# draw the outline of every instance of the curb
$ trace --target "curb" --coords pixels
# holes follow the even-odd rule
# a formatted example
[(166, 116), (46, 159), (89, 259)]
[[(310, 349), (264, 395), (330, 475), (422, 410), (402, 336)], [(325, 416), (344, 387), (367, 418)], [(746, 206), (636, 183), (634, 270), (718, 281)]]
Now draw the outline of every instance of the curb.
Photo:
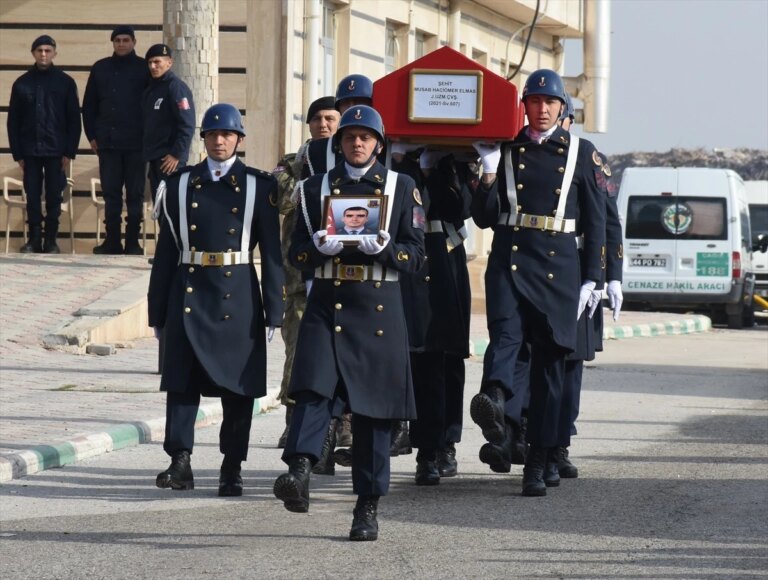
[[(711, 318), (701, 315), (697, 315), (675, 321), (621, 326), (613, 325), (605, 326), (603, 332), (603, 340), (613, 340), (633, 338), (689, 334), (708, 331), (712, 328)], [(472, 356), (480, 357), (484, 355), (489, 343), (489, 338), (472, 338), (470, 342), (470, 352)]]
[[(43, 471), (51, 468), (60, 467), (113, 451), (140, 444), (164, 440), (165, 417), (146, 421), (139, 421), (119, 424), (104, 431), (83, 435), (68, 441), (47, 445), (39, 445), (26, 449), (0, 455), (0, 483), (6, 482)], [(212, 403), (199, 406), (195, 428), (200, 428), (221, 422), (223, 413), (220, 403)], [(253, 416), (265, 413), (278, 404), (276, 395), (269, 394), (255, 400)]]

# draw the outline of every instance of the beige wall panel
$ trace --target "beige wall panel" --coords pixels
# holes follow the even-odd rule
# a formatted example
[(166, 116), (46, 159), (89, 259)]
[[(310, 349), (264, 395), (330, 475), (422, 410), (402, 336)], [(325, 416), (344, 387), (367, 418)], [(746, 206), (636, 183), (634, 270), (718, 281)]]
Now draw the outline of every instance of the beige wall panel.
[[(71, 65), (90, 66), (97, 60), (111, 55), (113, 48), (109, 39), (111, 31), (99, 30), (53, 30), (49, 32), (56, 41), (58, 54), (55, 60), (56, 64), (63, 67)], [(33, 61), (30, 50), (32, 40), (38, 36), (41, 31), (13, 30), (3, 30), (0, 36), (0, 65), (31, 65)], [(220, 32), (220, 67), (236, 68), (246, 68), (246, 34), (242, 32)], [(137, 42), (136, 51), (139, 56), (143, 56), (151, 45), (162, 42), (162, 31), (137, 31), (136, 36)]]
[[(282, 0), (219, 0), (219, 15), (220, 25), (233, 26), (246, 26), (246, 16), (247, 4), (249, 1), (254, 2), (274, 2)], [(287, 0), (291, 2), (296, 0)]]
[[(162, 0), (132, 0), (128, 1), (106, 0), (2, 0), (2, 11), (0, 11), (0, 23), (23, 23), (52, 22), (64, 24), (74, 24), (105, 23), (143, 25), (158, 24), (162, 22)], [(223, 0), (236, 2), (239, 0)]]

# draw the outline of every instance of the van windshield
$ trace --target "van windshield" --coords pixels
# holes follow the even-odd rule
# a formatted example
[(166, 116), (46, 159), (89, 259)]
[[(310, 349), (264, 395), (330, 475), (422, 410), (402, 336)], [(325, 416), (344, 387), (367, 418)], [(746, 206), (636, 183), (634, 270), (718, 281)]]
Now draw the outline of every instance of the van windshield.
[(700, 240), (727, 240), (726, 198), (718, 198), (688, 196), (678, 197), (641, 196), (631, 196), (628, 203), (626, 221), (626, 239), (677, 239)]
[(768, 234), (768, 205), (750, 205), (749, 208), (753, 236), (756, 236), (760, 234)]

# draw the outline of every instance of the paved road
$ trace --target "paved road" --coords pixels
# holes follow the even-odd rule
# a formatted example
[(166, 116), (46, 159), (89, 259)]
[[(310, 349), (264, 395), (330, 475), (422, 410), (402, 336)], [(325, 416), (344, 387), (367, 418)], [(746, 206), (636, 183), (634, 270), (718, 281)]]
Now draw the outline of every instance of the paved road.
[[(745, 331), (716, 330), (694, 335), (617, 341), (586, 371), (581, 420), (572, 453), (581, 470), (580, 479), (567, 481), (543, 498), (521, 498), (519, 467), (509, 475), (493, 475), (475, 458), (482, 436), (468, 418), (458, 453), (461, 474), (431, 489), (412, 486), (413, 455), (394, 459), (392, 493), (381, 502), (381, 538), (377, 543), (357, 544), (346, 541), (354, 501), (348, 469), (333, 478), (314, 476), (310, 514), (288, 514), (271, 494), (272, 481), (283, 468), (273, 443), (283, 426), (281, 413), (264, 414), (253, 423), (252, 455), (245, 467), (246, 496), (227, 500), (214, 497), (219, 459), (216, 427), (201, 430), (193, 461), (198, 488), (187, 494), (153, 488), (154, 475), (167, 464), (159, 443), (137, 446), (4, 484), (0, 488), (0, 577), (5, 578), (319, 578), (386, 578), (633, 577), (660, 578), (765, 577), (768, 570), (768, 328)], [(477, 384), (482, 365), (470, 362), (467, 383)]]

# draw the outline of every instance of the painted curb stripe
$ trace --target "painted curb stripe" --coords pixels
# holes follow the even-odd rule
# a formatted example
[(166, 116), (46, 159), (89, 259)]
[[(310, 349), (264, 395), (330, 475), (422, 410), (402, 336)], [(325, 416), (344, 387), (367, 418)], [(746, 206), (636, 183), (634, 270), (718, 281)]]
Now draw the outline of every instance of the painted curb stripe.
[[(50, 445), (38, 445), (28, 449), (0, 455), (0, 483), (6, 482), (51, 468), (60, 467), (116, 450), (135, 445), (163, 440), (165, 428), (165, 417), (144, 422), (140, 421), (116, 425), (105, 431), (76, 437), (69, 441)], [(220, 403), (200, 405), (195, 426), (199, 428), (222, 422), (223, 415)], [(258, 416), (276, 404), (276, 396), (268, 395), (255, 400), (253, 415)]]

